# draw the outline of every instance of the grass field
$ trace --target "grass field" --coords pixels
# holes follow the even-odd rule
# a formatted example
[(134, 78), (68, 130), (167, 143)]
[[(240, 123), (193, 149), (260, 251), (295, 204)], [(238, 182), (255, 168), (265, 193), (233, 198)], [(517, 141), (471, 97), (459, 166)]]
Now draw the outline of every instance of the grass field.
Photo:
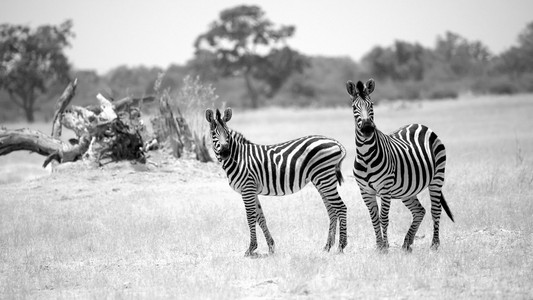
[[(431, 251), (432, 224), (430, 214), (426, 214), (410, 254), (403, 253), (400, 248), (411, 220), (410, 212), (398, 200), (392, 203), (389, 231), (390, 252), (382, 255), (374, 250), (375, 240), (369, 216), (351, 172), (354, 156), (354, 124), (350, 107), (334, 109), (270, 109), (254, 112), (235, 111), (229, 125), (256, 143), (274, 143), (307, 134), (323, 134), (337, 139), (347, 147), (348, 155), (342, 169), (346, 180), (339, 192), (348, 207), (348, 245), (343, 255), (321, 252), (326, 241), (328, 220), (325, 208), (316, 190), (311, 186), (296, 194), (284, 197), (262, 197), (261, 202), (272, 234), (276, 242), (276, 254), (268, 256), (264, 238), (259, 234), (260, 259), (243, 258), (249, 240), (243, 203), (239, 195), (230, 189), (218, 164), (202, 164), (190, 161), (180, 161), (169, 164), (142, 166), (122, 163), (95, 170), (84, 168), (82, 164), (66, 164), (53, 173), (39, 170), (43, 157), (18, 153), (0, 158), (0, 221), (0, 298), (205, 298), (224, 299), (247, 298), (424, 298), (463, 299), (480, 298), (533, 299), (533, 117), (533, 95), (509, 97), (482, 97), (448, 101), (386, 104), (375, 108), (375, 122), (385, 133), (411, 122), (424, 123), (437, 132), (447, 147), (447, 180), (443, 190), (456, 220), (454, 224), (443, 214), (441, 224), (441, 246), (439, 252)], [(427, 210), (431, 206), (425, 191), (420, 198)]]

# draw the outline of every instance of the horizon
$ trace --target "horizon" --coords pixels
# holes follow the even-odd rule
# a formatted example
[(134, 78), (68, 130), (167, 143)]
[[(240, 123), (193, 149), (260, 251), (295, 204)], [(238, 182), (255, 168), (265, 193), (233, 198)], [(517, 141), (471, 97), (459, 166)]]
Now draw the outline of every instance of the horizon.
[(102, 75), (119, 66), (135, 67), (139, 66), (167, 68), (172, 64), (183, 65), (194, 56), (194, 38), (208, 30), (210, 23), (216, 20), (222, 10), (242, 4), (260, 6), (266, 15), (276, 25), (296, 25), (295, 35), (288, 40), (288, 45), (303, 54), (311, 56), (348, 57), (357, 62), (375, 46), (390, 47), (396, 40), (419, 44), (427, 48), (433, 48), (438, 37), (444, 35), (447, 31), (455, 33), (471, 41), (481, 41), (493, 55), (497, 55), (514, 46), (520, 33), (533, 18), (529, 13), (533, 8), (533, 1), (513, 1), (511, 6), (501, 1), (431, 1), (415, 0), (402, 2), (380, 1), (371, 4), (361, 1), (336, 0), (332, 1), (313, 1), (303, 6), (295, 1), (247, 1), (225, 0), (210, 4), (206, 1), (182, 2), (159, 0), (149, 2), (139, 1), (105, 1), (77, 2), (65, 0), (42, 1), (36, 0), (5, 0), (0, 3), (0, 23), (7, 23), (28, 25), (32, 28), (47, 24), (58, 25), (68, 19), (72, 20), (75, 35), (65, 52), (75, 70), (93, 70)]

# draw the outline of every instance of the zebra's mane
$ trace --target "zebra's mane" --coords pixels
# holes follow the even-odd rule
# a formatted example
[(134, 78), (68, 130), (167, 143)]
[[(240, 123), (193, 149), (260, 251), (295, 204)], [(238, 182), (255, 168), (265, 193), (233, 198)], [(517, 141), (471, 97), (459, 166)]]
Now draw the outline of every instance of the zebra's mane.
[(247, 139), (244, 135), (239, 132), (232, 129), (230, 129), (231, 135), (237, 143), (242, 144), (253, 144), (252, 142)]
[(362, 81), (358, 81), (356, 85), (356, 88), (358, 93), (361, 98), (366, 99), (368, 98), (368, 93), (366, 88)]

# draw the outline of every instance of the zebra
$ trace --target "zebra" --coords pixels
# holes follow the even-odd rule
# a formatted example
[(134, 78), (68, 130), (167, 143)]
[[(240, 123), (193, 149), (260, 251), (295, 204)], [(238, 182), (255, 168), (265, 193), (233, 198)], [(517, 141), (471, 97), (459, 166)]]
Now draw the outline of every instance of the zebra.
[[(404, 126), (390, 134), (386, 135), (376, 128), (374, 121), (373, 104), (369, 95), (374, 91), (375, 83), (374, 79), (369, 79), (364, 85), (360, 80), (355, 85), (351, 80), (346, 83), (347, 91), (351, 99), (355, 125), (356, 158), (354, 162), (353, 172), (360, 189), (361, 195), (369, 211), (376, 238), (377, 248), (384, 251), (388, 249), (387, 229), (389, 221), (388, 217), (391, 199), (400, 199), (412, 213), (413, 219), (410, 227), (405, 237), (402, 249), (411, 252), (414, 237), (425, 214), (425, 210), (416, 196), (428, 186), (431, 203), (431, 212), (434, 224), (434, 229), (431, 249), (437, 250), (440, 244), (439, 233), (440, 214), (442, 206), (450, 219), (454, 221), (453, 215), (450, 210), (442, 192), (444, 181), (446, 157), (445, 146), (434, 132), (426, 126), (418, 124), (412, 124)], [(381, 197), (381, 211), (378, 207), (376, 196)]]
[(347, 244), (346, 221), (347, 209), (337, 190), (337, 184), (344, 182), (340, 167), (347, 151), (340, 143), (333, 139), (315, 135), (303, 137), (274, 145), (261, 145), (250, 142), (240, 133), (231, 129), (226, 125), (232, 116), (232, 108), (227, 108), (223, 115), (217, 108), (216, 117), (211, 109), (206, 109), (206, 118), (210, 125), (211, 134), (214, 153), (227, 175), (229, 184), (235, 191), (241, 194), (244, 203), (250, 235), (250, 244), (244, 256), (254, 256), (257, 248), (256, 223), (258, 223), (264, 234), (271, 255), (275, 252), (275, 244), (267, 226), (265, 217), (257, 195), (264, 195), (277, 196), (291, 194), (298, 191), (311, 181), (317, 188), (327, 210), (330, 221), (327, 240), (324, 250), (328, 252), (335, 243), (337, 220), (339, 224), (339, 244), (338, 251), (342, 252)]

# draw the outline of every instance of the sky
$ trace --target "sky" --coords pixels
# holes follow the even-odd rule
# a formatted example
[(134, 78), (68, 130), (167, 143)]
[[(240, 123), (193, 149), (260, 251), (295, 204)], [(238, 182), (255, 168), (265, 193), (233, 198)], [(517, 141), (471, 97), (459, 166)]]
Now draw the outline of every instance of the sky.
[(533, 0), (398, 0), (394, 1), (324, 0), (309, 0), (305, 1), (279, 0), (250, 1), (244, 0), (149, 0), (0, 0), (0, 23), (21, 24), (37, 27), (46, 24), (58, 25), (69, 18), (74, 22), (73, 31), (76, 35), (66, 53), (75, 69), (92, 69), (102, 74), (120, 65), (157, 67), (166, 68), (172, 64), (184, 64), (195, 55), (193, 44), (197, 36), (207, 31), (210, 23), (216, 20), (222, 10), (243, 4), (260, 6), (272, 22), (281, 25), (296, 25), (296, 34), (287, 42), (290, 46), (306, 55), (347, 56), (358, 61), (375, 46), (389, 47), (396, 40), (420, 44), (426, 47), (434, 47), (437, 37), (443, 36), (447, 30), (456, 33), (470, 40), (478, 40), (485, 44), (493, 54), (498, 54), (515, 45), (519, 34), (533, 18)]

